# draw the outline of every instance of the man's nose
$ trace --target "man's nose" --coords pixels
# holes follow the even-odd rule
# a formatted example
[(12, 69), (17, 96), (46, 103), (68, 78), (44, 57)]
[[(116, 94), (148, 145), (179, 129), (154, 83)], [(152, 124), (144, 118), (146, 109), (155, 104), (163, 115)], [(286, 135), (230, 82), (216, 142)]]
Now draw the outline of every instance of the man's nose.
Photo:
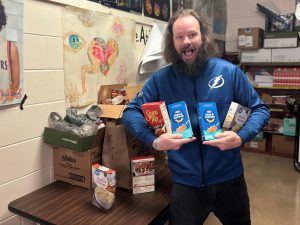
[(187, 44), (191, 43), (191, 41), (189, 37), (187, 36), (185, 36), (183, 40), (184, 45), (185, 44)]

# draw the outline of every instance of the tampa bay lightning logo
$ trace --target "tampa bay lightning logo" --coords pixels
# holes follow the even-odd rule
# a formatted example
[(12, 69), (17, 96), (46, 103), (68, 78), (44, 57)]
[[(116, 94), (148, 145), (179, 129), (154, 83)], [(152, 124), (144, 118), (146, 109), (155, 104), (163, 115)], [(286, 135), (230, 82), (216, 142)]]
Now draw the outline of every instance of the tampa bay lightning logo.
[(208, 86), (210, 87), (210, 90), (213, 89), (219, 88), (223, 86), (224, 82), (225, 82), (222, 76), (224, 75), (220, 75), (212, 79), (208, 82)]

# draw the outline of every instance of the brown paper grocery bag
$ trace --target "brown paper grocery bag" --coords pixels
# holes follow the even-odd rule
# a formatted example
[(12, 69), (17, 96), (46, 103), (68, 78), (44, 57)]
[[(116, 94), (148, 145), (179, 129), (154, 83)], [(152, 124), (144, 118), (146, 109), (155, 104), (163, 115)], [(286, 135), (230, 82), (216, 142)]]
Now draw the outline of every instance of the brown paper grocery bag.
[(125, 128), (123, 124), (117, 124), (114, 122), (108, 122), (106, 125), (102, 154), (102, 165), (112, 169), (116, 171), (116, 183), (117, 187), (128, 189), (132, 189), (132, 183), (130, 163), (131, 158), (137, 156), (143, 156), (152, 155), (153, 151), (151, 147), (142, 143), (142, 142), (128, 133)]

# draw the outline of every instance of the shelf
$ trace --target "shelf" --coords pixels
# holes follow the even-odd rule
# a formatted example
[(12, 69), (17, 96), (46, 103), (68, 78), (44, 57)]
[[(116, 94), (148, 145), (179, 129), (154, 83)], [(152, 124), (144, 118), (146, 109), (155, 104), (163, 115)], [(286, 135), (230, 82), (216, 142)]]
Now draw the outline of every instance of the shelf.
[(246, 63), (240, 63), (241, 68), (243, 66), (270, 66), (277, 67), (284, 66), (288, 67), (295, 66), (300, 66), (300, 62), (248, 62), (250, 63), (244, 62)]
[(260, 86), (252, 86), (256, 89), (263, 89), (278, 90), (300, 90), (300, 87), (274, 87)]

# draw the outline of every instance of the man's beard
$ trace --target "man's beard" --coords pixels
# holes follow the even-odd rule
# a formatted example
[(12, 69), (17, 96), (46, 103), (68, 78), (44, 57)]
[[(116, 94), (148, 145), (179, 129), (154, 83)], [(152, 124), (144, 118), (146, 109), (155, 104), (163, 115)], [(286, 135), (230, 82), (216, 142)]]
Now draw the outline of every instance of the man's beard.
[(176, 69), (179, 70), (185, 74), (183, 75), (194, 76), (203, 68), (207, 61), (207, 57), (203, 48), (200, 48), (198, 52), (194, 61), (190, 63), (183, 61), (179, 54), (176, 51), (176, 56), (174, 61), (173, 64)]

